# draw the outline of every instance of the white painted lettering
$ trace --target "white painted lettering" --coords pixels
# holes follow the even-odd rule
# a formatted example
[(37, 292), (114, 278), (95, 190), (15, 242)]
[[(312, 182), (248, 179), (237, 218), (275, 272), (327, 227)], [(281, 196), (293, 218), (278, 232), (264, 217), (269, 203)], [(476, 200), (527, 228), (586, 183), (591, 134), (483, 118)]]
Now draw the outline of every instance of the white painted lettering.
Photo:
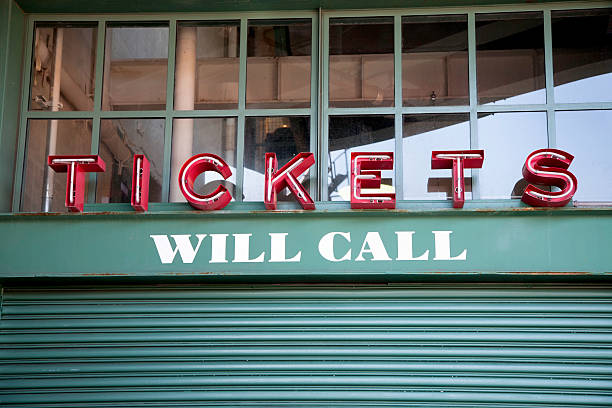
[(296, 255), (289, 259), (286, 258), (286, 238), (289, 233), (269, 233), (270, 237), (270, 258), (269, 262), (300, 262), (301, 256), (301, 250)]
[(453, 231), (431, 231), (434, 235), (435, 239), (435, 253), (434, 260), (466, 260), (467, 254), (467, 249), (464, 249), (458, 256), (451, 257), (451, 253), (450, 236)]
[(397, 236), (397, 256), (396, 260), (405, 261), (424, 261), (429, 259), (429, 250), (427, 250), (421, 255), (417, 257), (413, 257), (413, 236), (415, 233), (415, 231), (396, 231), (395, 233)]
[(347, 261), (351, 259), (351, 249), (349, 248), (347, 252), (340, 258), (336, 258), (334, 254), (334, 238), (338, 235), (343, 237), (349, 244), (351, 240), (350, 233), (346, 232), (331, 232), (324, 235), (319, 242), (318, 249), (321, 256), (325, 259), (329, 261), (334, 262)]
[(256, 263), (263, 263), (265, 255), (265, 251), (255, 258), (251, 259), (250, 256), (250, 239), (253, 234), (233, 234), (235, 242), (234, 243), (234, 257), (233, 262)]
[(168, 264), (173, 263), (175, 257), (178, 251), (183, 263), (193, 263), (195, 257), (206, 234), (196, 234), (198, 241), (195, 249), (192, 245), (190, 240), (191, 235), (171, 235), (176, 245), (173, 250), (167, 235), (149, 235), (154, 241), (160, 259), (163, 264)]
[(210, 234), (212, 239), (211, 250), (211, 256), (210, 263), (227, 263), (226, 254), (226, 247), (228, 234)]
[(370, 253), (372, 256), (372, 261), (380, 261), (391, 260), (387, 253), (382, 240), (378, 232), (368, 232), (365, 238), (360, 251), (355, 261), (364, 261), (365, 259), (363, 256), (364, 253)]

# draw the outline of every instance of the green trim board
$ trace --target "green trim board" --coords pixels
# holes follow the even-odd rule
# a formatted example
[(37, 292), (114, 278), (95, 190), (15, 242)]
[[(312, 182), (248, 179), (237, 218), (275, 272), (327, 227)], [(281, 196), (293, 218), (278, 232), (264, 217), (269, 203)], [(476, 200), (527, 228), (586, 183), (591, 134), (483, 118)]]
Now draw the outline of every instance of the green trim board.
[(189, 276), (297, 277), (352, 276), (356, 278), (375, 275), (404, 276), (416, 274), (455, 274), (478, 275), (517, 274), (561, 274), (609, 275), (612, 270), (612, 253), (608, 250), (612, 239), (612, 209), (582, 210), (578, 209), (542, 210), (521, 208), (483, 211), (417, 211), (403, 210), (381, 211), (322, 210), (308, 211), (226, 211), (208, 212), (186, 211), (159, 213), (106, 213), (38, 215), (17, 214), (0, 216), (0, 235), (4, 237), (0, 250), (2, 264), (1, 278), (42, 277), (132, 276), (138, 277)]
[[(503, 4), (508, 5), (531, 3), (527, 1), (505, 0), (476, 0), (468, 1), (446, 0), (382, 0), (375, 2), (364, 0), (294, 0), (289, 2), (284, 0), (253, 0), (247, 1), (235, 0), (231, 1), (223, 0), (210, 0), (206, 1), (188, 0), (173, 0), (169, 1), (159, 0), (153, 1), (139, 0), (128, 2), (117, 0), (99, 0), (84, 2), (77, 0), (56, 0), (52, 1), (34, 0), (17, 0), (19, 5), (26, 13), (118, 13), (167, 12), (221, 12), (244, 11), (287, 10), (344, 9), (352, 9), (426, 7), (480, 6)], [(555, 1), (539, 0), (538, 3), (550, 3)]]
[(10, 211), (12, 202), (14, 173), (18, 136), (19, 99), (21, 84), (21, 73), (24, 35), (25, 17), (23, 13), (12, 0), (0, 0), (0, 211)]

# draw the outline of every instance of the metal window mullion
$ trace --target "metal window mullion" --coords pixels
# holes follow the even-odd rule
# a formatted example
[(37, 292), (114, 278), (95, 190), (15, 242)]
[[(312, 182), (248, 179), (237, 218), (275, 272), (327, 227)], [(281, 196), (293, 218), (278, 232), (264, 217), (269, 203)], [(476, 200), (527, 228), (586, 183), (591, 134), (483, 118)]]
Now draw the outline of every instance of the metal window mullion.
[[(97, 33), (95, 71), (94, 96), (92, 122), (91, 143), (91, 154), (99, 155), (99, 150), (101, 134), (100, 132), (101, 124), (101, 107), (102, 101), (104, 65), (106, 34), (106, 20), (98, 20)], [(88, 185), (91, 187), (88, 189), (87, 200), (88, 203), (95, 203), (96, 199), (97, 183), (98, 173), (88, 173)]]
[[(475, 18), (476, 16), (474, 12), (468, 12), (468, 70), (470, 114), (470, 149), (479, 149), (478, 134), (478, 106), (476, 60), (476, 31)], [(472, 183), (472, 200), (480, 199), (480, 190), (478, 174), (479, 169), (471, 169)]]
[(162, 202), (169, 202), (169, 196), (172, 173), (171, 169), (172, 139), (173, 123), (174, 97), (175, 67), (176, 57), (176, 47), (177, 23), (176, 19), (170, 19), (169, 24), (168, 53), (167, 80), (166, 89), (166, 104), (164, 134), (164, 154), (162, 184)]
[(394, 100), (395, 112), (394, 116), (395, 152), (395, 186), (396, 200), (403, 200), (403, 133), (402, 106), (403, 102), (402, 93), (402, 19), (401, 15), (394, 15)]
[(544, 46), (545, 68), (546, 99), (547, 115), (547, 122), (548, 144), (548, 148), (556, 148), (556, 137), (554, 92), (553, 66), (552, 43), (552, 33), (551, 10), (544, 10)]
[[(318, 63), (319, 59), (319, 13), (311, 19), (311, 68), (310, 87), (311, 91), (310, 96), (310, 152), (314, 153), (316, 162), (320, 161), (317, 148), (318, 144), (318, 136), (319, 132), (318, 125), (319, 87), (319, 67)], [(317, 187), (319, 183), (316, 166), (312, 166), (309, 172), (310, 186), (309, 191), (314, 200), (318, 199)]]
[(247, 64), (247, 37), (248, 21), (246, 17), (240, 18), (240, 33), (239, 56), (239, 91), (238, 106), (236, 152), (236, 195), (235, 200), (239, 202), (243, 201), (244, 167), (244, 146), (246, 94)]
[(12, 212), (19, 212), (23, 192), (22, 185), (24, 178), (24, 167), (28, 120), (29, 103), (30, 99), (31, 76), (32, 56), (34, 28), (34, 18), (28, 18), (26, 25), (26, 48), (24, 53), (23, 68), (21, 102), (21, 115), (20, 122), (16, 164), (13, 189), (12, 206)]
[(320, 177), (320, 197), (321, 201), (327, 201), (329, 197), (328, 190), (328, 163), (329, 145), (328, 141), (329, 133), (329, 45), (329, 16), (323, 13), (321, 24), (322, 24), (321, 57), (321, 82), (320, 86), (321, 90), (321, 125), (319, 130), (321, 135), (320, 140), (320, 158), (318, 170)]

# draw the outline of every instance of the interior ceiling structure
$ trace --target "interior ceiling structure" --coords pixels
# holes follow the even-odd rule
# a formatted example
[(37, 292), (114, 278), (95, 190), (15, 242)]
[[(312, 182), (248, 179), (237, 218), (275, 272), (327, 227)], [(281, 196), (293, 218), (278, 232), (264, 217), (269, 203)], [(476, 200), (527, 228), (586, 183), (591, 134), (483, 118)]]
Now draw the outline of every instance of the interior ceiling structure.
[[(81, 0), (15, 0), (25, 13), (105, 13), (120, 12), (124, 13), (145, 12), (204, 12), (227, 11), (294, 10), (335, 9), (382, 8), (431, 7), (472, 6), (496, 4), (524, 4), (533, 3), (533, 0), (514, 1), (510, 0), (474, 0), (470, 1), (460, 0), (379, 0), (375, 2), (368, 0), (225, 0), (135, 0), (127, 2), (123, 0), (92, 0), (85, 2)], [(537, 3), (553, 2), (553, 0), (541, 0)]]

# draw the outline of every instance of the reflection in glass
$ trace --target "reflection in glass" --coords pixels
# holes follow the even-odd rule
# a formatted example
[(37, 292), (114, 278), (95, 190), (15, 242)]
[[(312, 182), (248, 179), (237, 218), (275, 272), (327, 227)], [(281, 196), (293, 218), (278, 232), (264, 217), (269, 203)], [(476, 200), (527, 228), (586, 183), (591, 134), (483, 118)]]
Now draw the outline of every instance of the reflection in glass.
[(310, 94), (312, 33), (311, 20), (249, 20), (247, 51), (247, 79), (246, 100), (247, 108), (306, 108), (310, 106)]
[(129, 203), (131, 199), (133, 159), (134, 154), (144, 154), (150, 163), (149, 202), (162, 202), (161, 191), (162, 185), (164, 143), (164, 119), (120, 119), (106, 120), (102, 119), (100, 125), (101, 134), (99, 148), (99, 154), (106, 164), (106, 172), (97, 174), (96, 197), (96, 203)]
[[(310, 151), (310, 117), (247, 117), (245, 125), (244, 170), (244, 183), (243, 187), (244, 201), (264, 201), (264, 184), (265, 152), (276, 153), (279, 169), (298, 153)], [(288, 188), (278, 194), (278, 201), (294, 201), (295, 197), (290, 196)], [(309, 176), (307, 172), (302, 182), (305, 188), (309, 190)]]
[[(28, 120), (26, 155), (21, 207), (21, 211), (32, 212), (66, 212), (65, 201), (67, 177), (66, 173), (55, 173), (47, 164), (47, 156), (52, 155), (64, 155), (91, 154), (91, 120)], [(86, 190), (88, 184), (86, 179)]]
[(165, 109), (168, 53), (168, 25), (156, 24), (123, 24), (119, 25), (109, 24), (106, 31), (106, 37), (103, 98), (102, 109), (107, 110), (156, 110)]
[[(404, 199), (418, 200), (451, 199), (453, 195), (451, 170), (431, 170), (431, 152), (435, 150), (465, 150), (470, 149), (470, 137), (469, 114), (427, 114), (425, 115), (405, 115), (403, 121), (403, 183)], [(471, 199), (471, 169), (465, 169), (464, 173), (466, 190), (465, 199)]]
[(30, 110), (60, 111), (93, 111), (93, 102), (94, 92), (97, 26), (89, 24), (37, 23), (35, 29), (32, 68)]
[(553, 59), (555, 94), (555, 102), (569, 103), (578, 102), (612, 102), (612, 9), (608, 9), (556, 11), (552, 11)]
[(335, 18), (330, 20), (329, 37), (329, 103), (330, 107), (355, 107), (394, 106), (394, 75), (393, 46), (394, 42), (392, 18)]
[(218, 21), (218, 22), (179, 23), (177, 29), (177, 37), (174, 106), (176, 110), (213, 109), (229, 109), (237, 107), (238, 97), (239, 55), (239, 22)]
[(574, 111), (572, 112), (556, 112), (556, 133), (557, 147), (573, 155), (574, 159), (568, 170), (572, 172), (578, 180), (578, 188), (574, 197), (574, 201), (612, 201), (612, 163), (609, 156), (612, 151), (612, 111)]
[[(350, 201), (349, 173), (351, 152), (395, 152), (394, 125), (394, 116), (330, 116), (329, 120), (328, 157), (328, 187), (329, 201)], [(382, 183), (381, 188), (386, 192), (393, 192), (394, 170), (383, 170), (382, 175)]]
[(520, 13), (476, 14), (477, 70), (477, 76), (478, 98), (479, 104), (526, 104), (545, 103), (545, 78), (543, 16), (541, 12), (526, 12)]
[(402, 18), (402, 94), (404, 106), (463, 105), (468, 104), (468, 60), (467, 51), (468, 43), (466, 15), (449, 15), (445, 16), (411, 16)]
[(480, 198), (485, 199), (497, 199), (520, 198), (528, 183), (522, 177), (522, 168), (528, 155), (535, 150), (548, 147), (546, 112), (522, 112), (520, 113), (509, 113), (479, 114), (478, 127), (479, 148), (485, 150), (485, 158), (483, 167), (479, 172), (479, 178)]
[(200, 194), (208, 194), (213, 192), (219, 184), (223, 184), (230, 192), (235, 200), (236, 166), (236, 118), (232, 117), (222, 118), (174, 119), (173, 126), (171, 169), (170, 202), (186, 202), (178, 186), (178, 176), (183, 163), (194, 155), (202, 153), (211, 153), (219, 156), (231, 167), (232, 175), (228, 180), (224, 180), (221, 175), (214, 172), (207, 172), (201, 175), (195, 180), (194, 187), (195, 191)]

